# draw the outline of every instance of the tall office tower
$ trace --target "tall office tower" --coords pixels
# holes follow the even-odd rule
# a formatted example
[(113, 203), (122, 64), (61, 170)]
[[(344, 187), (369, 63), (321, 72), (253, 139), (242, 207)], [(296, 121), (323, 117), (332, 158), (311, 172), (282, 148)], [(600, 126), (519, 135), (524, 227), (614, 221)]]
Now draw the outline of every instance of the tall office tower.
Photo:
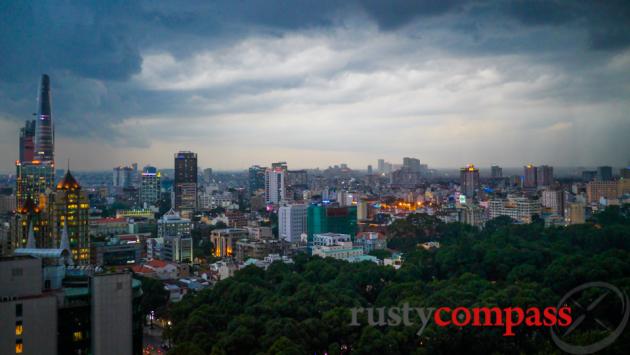
[(145, 166), (141, 175), (140, 200), (141, 204), (148, 206), (157, 206), (159, 200), (160, 194), (161, 173), (154, 167), (150, 166)]
[(492, 166), (491, 167), (491, 177), (494, 178), (501, 178), (503, 177), (502, 173), (502, 169), (500, 166), (494, 165)]
[(19, 161), (23, 162), (28, 161), (34, 160), (35, 139), (36, 125), (36, 120), (29, 120), (25, 122), (25, 126), (20, 129), (19, 150)]
[(368, 165), (367, 168), (367, 173), (368, 175), (372, 175), (373, 174), (373, 170), (372, 165)]
[(537, 186), (537, 168), (531, 164), (527, 164), (529, 165), (524, 166), (524, 173), (523, 188), (536, 188)]
[(608, 166), (601, 166), (597, 168), (597, 180), (602, 181), (609, 181), (613, 180), (612, 167)]
[(290, 242), (295, 242), (300, 241), (301, 234), (306, 233), (307, 231), (307, 206), (303, 204), (294, 204), (280, 207), (278, 216), (279, 232), (279, 239), (283, 239)]
[(257, 165), (249, 167), (248, 174), (249, 190), (250, 194), (254, 194), (258, 190), (265, 189), (265, 177), (266, 169)]
[(407, 168), (412, 172), (420, 172), (421, 169), (420, 164), (420, 160), (415, 158), (408, 157), (404, 157), (403, 160), (403, 167)]
[(536, 178), (537, 186), (545, 186), (543, 187), (551, 186), (553, 183), (553, 167), (551, 166), (543, 165), (537, 167), (537, 176)]
[[(31, 198), (36, 206), (40, 205), (40, 196), (45, 193), (48, 188), (52, 189), (55, 180), (54, 149), (54, 134), (51, 111), (50, 83), (48, 75), (43, 75), (40, 87), (38, 101), (38, 117), (35, 123), (28, 121), (20, 133), (20, 159), (16, 161), (16, 204), (18, 209), (22, 209), (27, 198)], [(34, 144), (34, 150), (30, 149)]]
[(313, 235), (318, 234), (331, 232), (351, 235), (353, 239), (357, 232), (357, 206), (352, 206), (342, 207), (330, 205), (309, 205), (307, 211), (307, 229), (309, 241), (312, 241)]
[(121, 189), (127, 188), (132, 186), (133, 178), (133, 168), (126, 166), (121, 166), (113, 168), (112, 183), (113, 187)]
[(174, 202), (174, 208), (185, 216), (190, 216), (197, 207), (197, 154), (189, 151), (180, 151), (174, 155), (175, 176), (174, 183), (174, 193), (175, 197)]
[(54, 130), (51, 107), (50, 79), (45, 73), (42, 77), (39, 94), (38, 107), (39, 107), (37, 119), (36, 130), (35, 155), (37, 160), (44, 161), (54, 161)]
[(63, 233), (67, 232), (67, 236), (69, 241), (69, 247), (75, 265), (87, 265), (90, 261), (89, 228), (89, 200), (86, 192), (82, 190), (79, 184), (68, 170), (64, 177), (57, 185), (57, 190), (48, 196), (47, 213), (49, 221), (50, 239), (45, 242), (46, 248), (60, 248), (60, 244), (62, 240)]
[(461, 192), (468, 198), (472, 198), (476, 195), (479, 190), (480, 186), (479, 175), (479, 169), (472, 164), (469, 164), (465, 167), (460, 169), (460, 180)]
[(265, 173), (265, 199), (266, 203), (271, 204), (277, 204), (284, 200), (286, 196), (286, 190), (285, 171), (280, 167), (275, 167), (277, 168), (267, 169)]
[(560, 216), (564, 216), (564, 191), (562, 190), (546, 189), (542, 191), (541, 200), (541, 205), (552, 213)]

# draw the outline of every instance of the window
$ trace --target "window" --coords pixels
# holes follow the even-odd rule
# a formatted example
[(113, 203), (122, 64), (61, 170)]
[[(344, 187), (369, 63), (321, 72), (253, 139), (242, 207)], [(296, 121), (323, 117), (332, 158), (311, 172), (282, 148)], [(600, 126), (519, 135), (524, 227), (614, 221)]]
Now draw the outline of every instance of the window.
[(23, 311), (23, 305), (21, 304), (16, 304), (16, 317), (22, 317)]
[(22, 321), (16, 321), (15, 334), (17, 336), (21, 336), (23, 332), (23, 328)]
[(17, 339), (19, 340), (16, 340), (15, 350), (16, 354), (20, 354), (23, 353), (23, 344), (21, 339)]
[(77, 342), (82, 340), (83, 339), (81, 331), (77, 331), (73, 333), (73, 341)]

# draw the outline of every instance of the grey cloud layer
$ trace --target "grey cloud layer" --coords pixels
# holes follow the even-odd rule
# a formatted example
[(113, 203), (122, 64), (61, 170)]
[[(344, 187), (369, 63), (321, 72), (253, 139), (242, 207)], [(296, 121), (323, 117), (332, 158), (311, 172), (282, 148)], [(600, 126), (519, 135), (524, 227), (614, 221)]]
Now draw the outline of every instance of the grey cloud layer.
[[(326, 149), (354, 152), (362, 164), (367, 153), (432, 155), (433, 159), (454, 164), (466, 154), (447, 148), (440, 138), (449, 133), (481, 147), (471, 150), (483, 156), (483, 140), (503, 132), (502, 142), (526, 141), (513, 130), (547, 137), (538, 145), (550, 148), (586, 132), (606, 132), (615, 143), (579, 154), (560, 152), (549, 160), (569, 159), (576, 164), (609, 158), (611, 164), (627, 161), (620, 149), (627, 151), (628, 120), (620, 113), (628, 108), (630, 70), (630, 6), (625, 1), (475, 1), (303, 1), (136, 2), (118, 1), (7, 1), (0, 3), (0, 37), (0, 119), (22, 121), (33, 111), (38, 74), (46, 72), (53, 76), (54, 108), (59, 136), (78, 136), (116, 146), (144, 150), (147, 161), (158, 152), (152, 142), (169, 141), (168, 150), (178, 144), (203, 149), (216, 143), (264, 146), (309, 151), (308, 163), (318, 163), (315, 151)], [(235, 162), (207, 161), (225, 167), (245, 166), (258, 157), (254, 155)], [(384, 133), (407, 140), (385, 143)], [(16, 132), (1, 132), (0, 139), (14, 139)], [(539, 133), (554, 126), (556, 136)], [(543, 159), (543, 152), (535, 152), (530, 159)], [(597, 114), (598, 120), (587, 121), (588, 114)], [(268, 139), (256, 139), (263, 131)]]

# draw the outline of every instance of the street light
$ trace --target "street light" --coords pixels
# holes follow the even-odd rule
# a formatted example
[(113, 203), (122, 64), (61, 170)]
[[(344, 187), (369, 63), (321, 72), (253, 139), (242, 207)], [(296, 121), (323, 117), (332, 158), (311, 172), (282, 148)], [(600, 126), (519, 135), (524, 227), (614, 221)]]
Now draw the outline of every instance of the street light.
[(150, 329), (153, 329), (153, 321), (155, 318), (155, 313), (152, 309), (152, 311), (150, 311), (149, 320), (150, 318)]

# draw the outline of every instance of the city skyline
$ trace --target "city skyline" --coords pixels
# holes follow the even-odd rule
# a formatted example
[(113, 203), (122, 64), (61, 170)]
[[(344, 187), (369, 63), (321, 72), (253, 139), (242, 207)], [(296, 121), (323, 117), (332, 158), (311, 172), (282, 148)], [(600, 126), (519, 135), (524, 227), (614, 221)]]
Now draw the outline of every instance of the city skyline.
[[(3, 5), (3, 12), (10, 14), (1, 24), (0, 47), (6, 50), (0, 72), (0, 172), (12, 173), (18, 154), (18, 131), (37, 109), (36, 94), (40, 74), (50, 74), (57, 162), (71, 161), (75, 170), (99, 170), (136, 161), (161, 167), (172, 167), (172, 153), (188, 149), (199, 154), (199, 165), (220, 170), (242, 170), (252, 165), (282, 160), (297, 168), (322, 168), (342, 162), (363, 169), (380, 157), (395, 163), (405, 156), (416, 157), (433, 168), (459, 168), (471, 162), (480, 167), (496, 165), (517, 167), (527, 163), (567, 166), (628, 166), (630, 93), (629, 9), (621, 1), (594, 8), (592, 3), (536, 2), (532, 5), (491, 1), (477, 3), (449, 2), (410, 4), (390, 9), (371, 1), (352, 1), (341, 5), (323, 1), (317, 5), (289, 4), (287, 8), (251, 3), (243, 7), (228, 3), (175, 7), (167, 3), (105, 4), (67, 4), (10, 2)], [(45, 34), (26, 23), (54, 23)], [(66, 17), (65, 22), (54, 22), (56, 17)]]

